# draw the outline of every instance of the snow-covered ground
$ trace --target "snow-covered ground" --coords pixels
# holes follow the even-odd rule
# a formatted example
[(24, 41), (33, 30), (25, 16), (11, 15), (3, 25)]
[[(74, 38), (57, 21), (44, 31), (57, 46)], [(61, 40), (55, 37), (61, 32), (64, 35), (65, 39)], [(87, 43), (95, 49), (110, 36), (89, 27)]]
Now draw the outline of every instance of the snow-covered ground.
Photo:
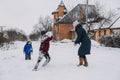
[(73, 46), (73, 42), (67, 41), (68, 42), (63, 41), (62, 43), (58, 42), (55, 43), (51, 42), (51, 46), (49, 51), (51, 58), (51, 62), (45, 67), (41, 67), (41, 66), (45, 60), (46, 59), (43, 59), (39, 66), (39, 70), (37, 71), (32, 71), (33, 68), (36, 62), (38, 56), (39, 42), (34, 42), (32, 43), (34, 51), (32, 56), (32, 60), (24, 60), (23, 47), (25, 43), (26, 42), (15, 42), (15, 47), (7, 51), (0, 50), (0, 80), (120, 80), (120, 48), (114, 48), (101, 46), (95, 42), (93, 40), (92, 42), (92, 46), (91, 53), (92, 54), (87, 56), (89, 64), (89, 66), (87, 67), (82, 66), (78, 67), (76, 65), (78, 64), (78, 60), (77, 51), (79, 47), (79, 45), (77, 46)]

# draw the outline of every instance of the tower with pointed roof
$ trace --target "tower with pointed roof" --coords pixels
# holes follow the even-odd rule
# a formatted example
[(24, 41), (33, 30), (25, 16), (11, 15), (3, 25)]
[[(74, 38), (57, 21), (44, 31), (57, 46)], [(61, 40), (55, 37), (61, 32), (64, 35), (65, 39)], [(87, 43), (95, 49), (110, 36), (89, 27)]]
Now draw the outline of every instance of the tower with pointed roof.
[(67, 12), (67, 10), (64, 3), (63, 2), (62, 0), (58, 6), (58, 7), (54, 12), (53, 10), (52, 14), (54, 17), (54, 21), (58, 20), (59, 18), (64, 16)]

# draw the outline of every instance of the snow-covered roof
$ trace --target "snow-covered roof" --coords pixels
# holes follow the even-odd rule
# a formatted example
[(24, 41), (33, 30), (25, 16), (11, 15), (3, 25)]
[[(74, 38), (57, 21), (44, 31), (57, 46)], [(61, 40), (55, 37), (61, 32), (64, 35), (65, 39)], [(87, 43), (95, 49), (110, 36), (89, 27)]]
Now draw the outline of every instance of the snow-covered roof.
[(60, 6), (65, 6), (62, 0), (59, 5)]
[(58, 11), (58, 9), (56, 9), (56, 10), (51, 13), (57, 13)]
[[(104, 23), (105, 21), (103, 20), (101, 22), (97, 23), (93, 23), (91, 27), (91, 30), (96, 30), (96, 29), (102, 28), (103, 29), (103, 28), (111, 28), (112, 29), (112, 28), (120, 28), (120, 9), (114, 9), (114, 11), (116, 15), (114, 17), (111, 18), (111, 22), (110, 23)], [(102, 27), (101, 24), (103, 24)], [(103, 23), (104, 23), (104, 24)]]
[[(68, 13), (62, 18), (57, 22), (62, 23), (72, 23), (76, 20), (79, 20), (80, 18), (80, 11), (81, 7), (83, 11), (83, 15), (87, 14), (86, 13), (86, 10), (85, 12), (87, 5), (85, 4), (79, 4), (75, 7)], [(91, 18), (95, 16), (94, 13), (95, 15), (95, 6), (93, 5), (88, 5), (88, 17)], [(92, 13), (92, 17), (91, 15)], [(84, 17), (86, 16), (82, 16)]]
[[(112, 28), (120, 28), (120, 16), (116, 16), (115, 18), (112, 19), (111, 23), (108, 24), (108, 23), (104, 23), (104, 20), (98, 23), (93, 23), (92, 27), (93, 29), (92, 30), (98, 29), (100, 28), (103, 29), (103, 28), (111, 28), (112, 29)], [(103, 23), (104, 23), (104, 24)]]
[[(114, 23), (113, 26), (112, 24), (111, 28), (120, 28), (120, 16), (116, 18), (115, 19), (115, 20), (112, 21), (112, 23)], [(113, 21), (118, 20), (115, 22)]]
[[(60, 6), (64, 7), (64, 12), (67, 13), (67, 9), (64, 3), (63, 2), (62, 0), (58, 6), (59, 7)], [(52, 14), (55, 13), (59, 12), (58, 11), (58, 7), (56, 10), (52, 12)]]

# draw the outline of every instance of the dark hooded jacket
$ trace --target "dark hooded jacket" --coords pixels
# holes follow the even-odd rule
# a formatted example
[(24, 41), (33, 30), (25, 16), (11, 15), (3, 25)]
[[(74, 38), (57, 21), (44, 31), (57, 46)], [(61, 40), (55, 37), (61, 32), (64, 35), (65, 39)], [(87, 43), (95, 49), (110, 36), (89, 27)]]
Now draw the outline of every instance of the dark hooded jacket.
[(77, 34), (77, 39), (75, 40), (75, 44), (80, 44), (79, 51), (78, 49), (78, 54), (79, 56), (83, 56), (87, 54), (90, 54), (91, 46), (91, 42), (85, 30), (82, 26), (81, 24), (78, 24), (75, 29), (75, 30)]

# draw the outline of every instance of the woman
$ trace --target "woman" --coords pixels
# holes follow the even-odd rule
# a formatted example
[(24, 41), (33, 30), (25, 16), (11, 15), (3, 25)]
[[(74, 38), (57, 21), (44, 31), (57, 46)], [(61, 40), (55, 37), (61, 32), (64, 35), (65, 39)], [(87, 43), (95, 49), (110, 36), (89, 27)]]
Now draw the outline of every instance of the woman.
[[(75, 43), (74, 43), (75, 46), (76, 44), (80, 44), (79, 50), (78, 49), (79, 63), (78, 66), (80, 66), (83, 65), (87, 67), (88, 66), (87, 57), (86, 56), (87, 54), (90, 54), (90, 50), (91, 50), (91, 42), (84, 28), (82, 27), (82, 25), (77, 21), (74, 22), (73, 25), (77, 34), (77, 39), (75, 40)], [(81, 44), (80, 43), (81, 43)]]

